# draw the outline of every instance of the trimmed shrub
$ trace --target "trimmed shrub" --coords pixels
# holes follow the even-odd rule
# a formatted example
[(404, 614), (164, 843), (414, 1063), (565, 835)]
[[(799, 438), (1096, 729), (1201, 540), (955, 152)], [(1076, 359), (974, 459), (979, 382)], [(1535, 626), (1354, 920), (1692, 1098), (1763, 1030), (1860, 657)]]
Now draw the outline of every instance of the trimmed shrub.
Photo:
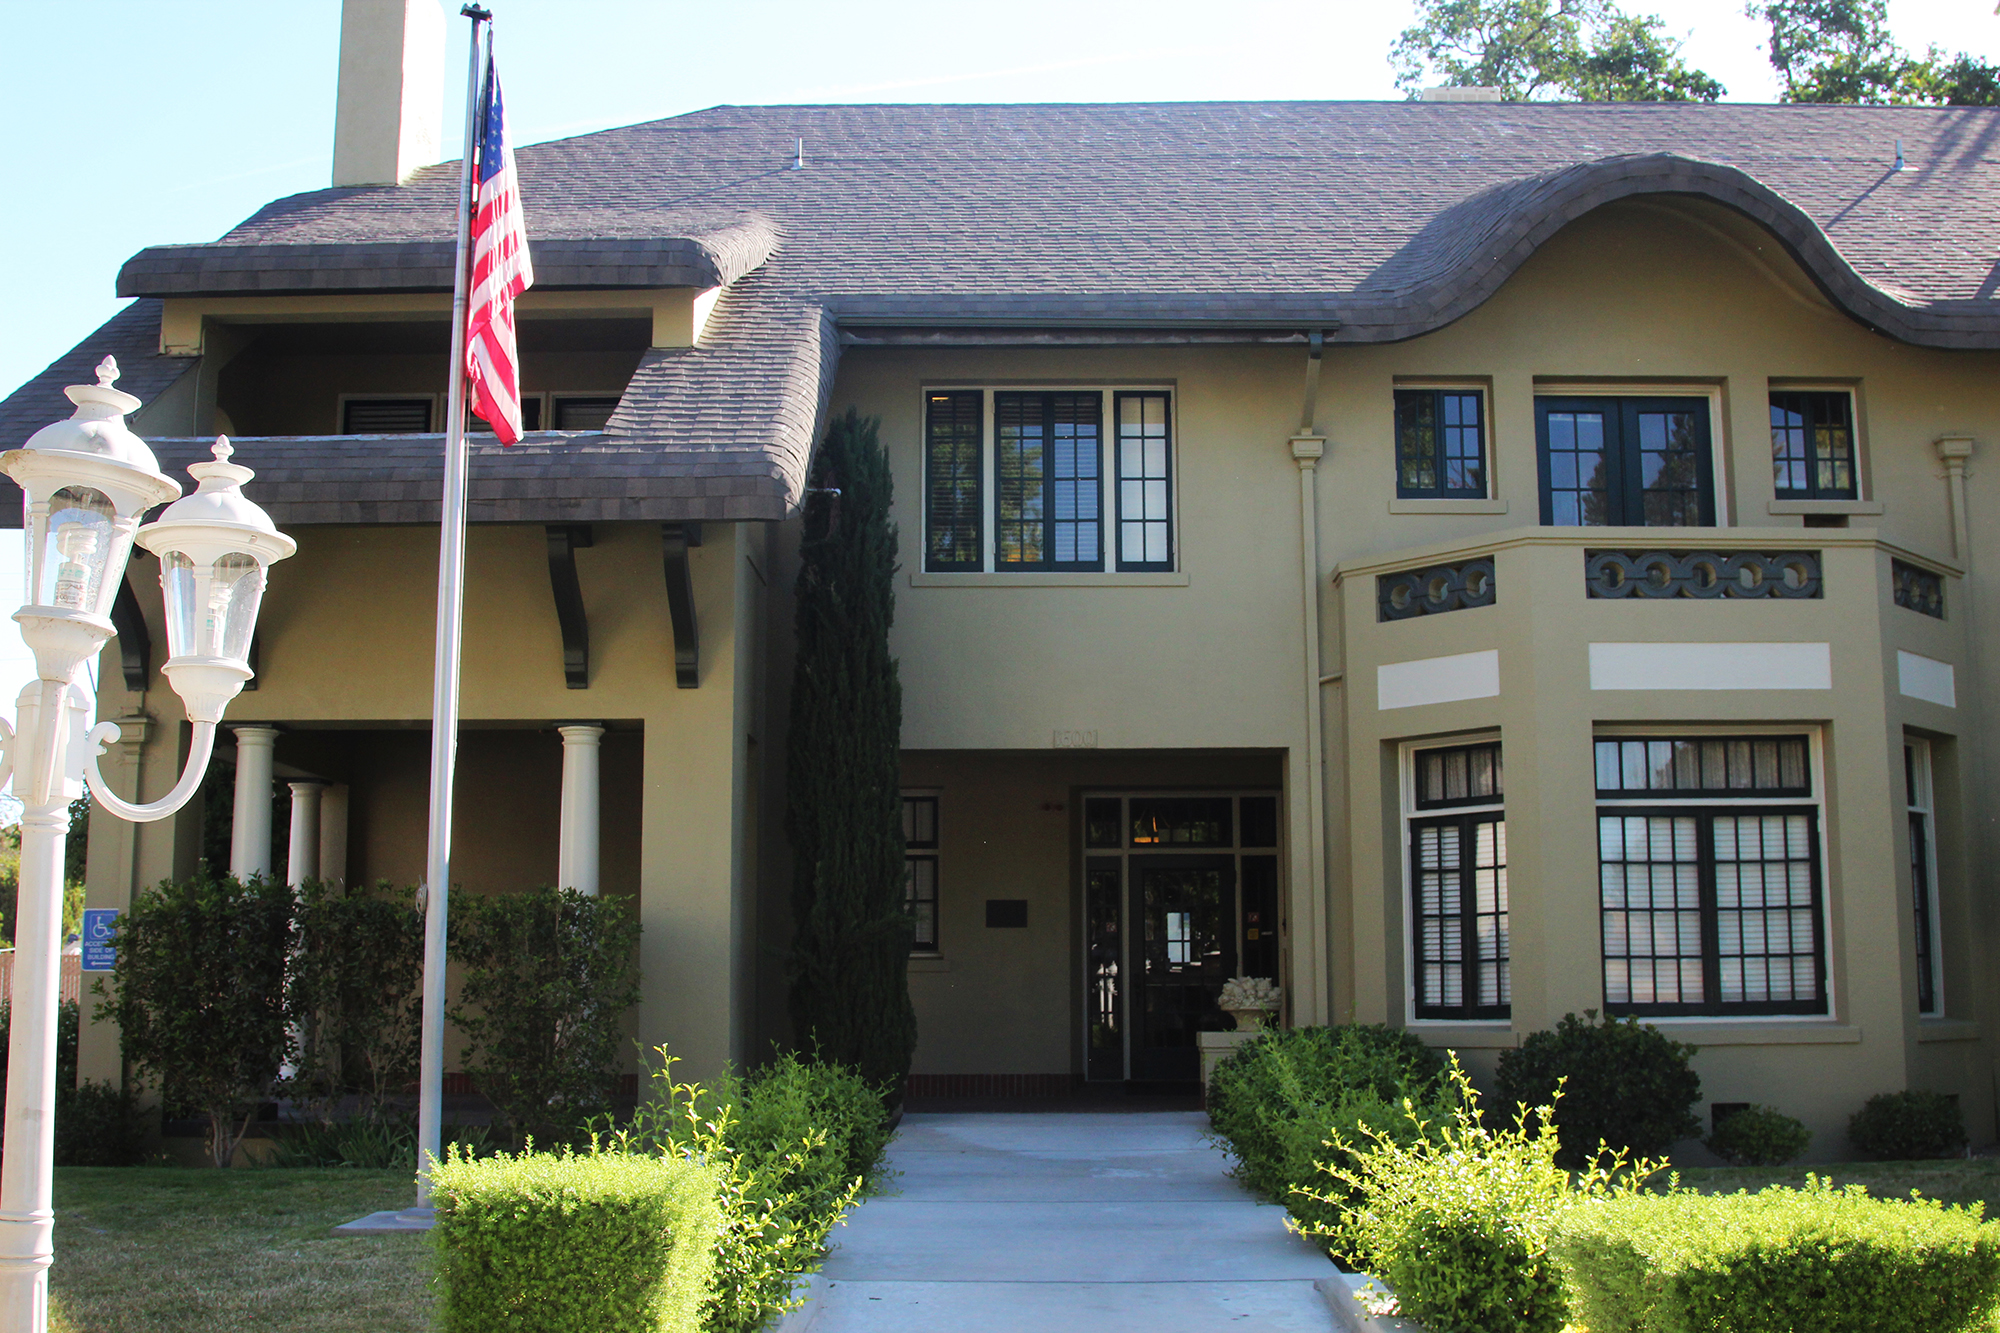
[(1699, 1136), (1702, 1126), (1691, 1110), (1700, 1101), (1700, 1080), (1689, 1064), (1698, 1048), (1672, 1040), (1634, 1018), (1596, 1022), (1596, 1010), (1584, 1015), (1566, 1014), (1555, 1029), (1530, 1034), (1518, 1048), (1502, 1053), (1497, 1065), (1499, 1096), (1510, 1105), (1536, 1107), (1552, 1104), (1560, 1085), (1562, 1095), (1555, 1119), (1563, 1146), (1557, 1162), (1572, 1171), (1599, 1158), (1601, 1148), (1647, 1156), (1663, 1155), (1678, 1140)]
[(1837, 1329), (1845, 1333), (1947, 1333), (1984, 1327), (2000, 1302), (2000, 1225), (1981, 1222), (1981, 1205), (1948, 1209), (1936, 1201), (1871, 1199), (1859, 1184), (1837, 1191), (1821, 1178), (1809, 1177), (1806, 1190), (1772, 1187), (1755, 1194), (1708, 1196), (1682, 1192), (1624, 1197), (1573, 1210), (1558, 1222), (1552, 1250), (1571, 1278), (1581, 1320), (1594, 1333), (1793, 1333), (1801, 1329)]
[(1764, 1167), (1784, 1165), (1801, 1155), (1809, 1146), (1812, 1135), (1803, 1123), (1768, 1106), (1750, 1105), (1726, 1116), (1717, 1124), (1706, 1142), (1711, 1151), (1735, 1166)]
[(801, 1303), (792, 1294), (797, 1277), (819, 1269), (829, 1233), (856, 1199), (877, 1191), (882, 1181), (889, 1130), (883, 1100), (851, 1069), (784, 1056), (746, 1079), (727, 1072), (711, 1086), (672, 1080), (673, 1059), (663, 1046), (631, 1125), (612, 1129), (607, 1118), (595, 1139), (618, 1152), (645, 1151), (714, 1164), (721, 1172), (722, 1227), (717, 1237), (714, 1279), (705, 1307), (703, 1327), (711, 1333), (748, 1333)]
[(1376, 1024), (1269, 1031), (1245, 1044), (1216, 1068), (1208, 1093), (1208, 1113), (1216, 1135), (1228, 1144), (1239, 1161), (1232, 1174), (1248, 1188), (1285, 1208), (1304, 1225), (1331, 1240), (1348, 1200), (1334, 1196), (1318, 1169), (1319, 1162), (1350, 1164), (1346, 1149), (1331, 1142), (1338, 1134), (1356, 1140), (1364, 1129), (1407, 1143), (1416, 1130), (1404, 1108), (1405, 1098), (1413, 1101), (1424, 1119), (1435, 1119), (1449, 1111), (1442, 1057), (1410, 1032)]
[(716, 1197), (717, 1171), (695, 1162), (628, 1153), (528, 1154), (477, 1159), (453, 1151), (432, 1167), (439, 1328), (447, 1333), (575, 1333), (696, 1333), (710, 1278), (720, 1214)]
[(1561, 1270), (1546, 1251), (1558, 1219), (1585, 1199), (1622, 1194), (1659, 1168), (1651, 1162), (1628, 1163), (1620, 1153), (1573, 1176), (1558, 1164), (1559, 1140), (1553, 1107), (1518, 1111), (1511, 1128), (1489, 1129), (1480, 1119), (1477, 1094), (1454, 1057), (1449, 1077), (1457, 1095), (1448, 1117), (1433, 1125), (1409, 1110), (1412, 1132), (1403, 1140), (1366, 1129), (1349, 1147), (1351, 1167), (1329, 1163), (1321, 1169), (1333, 1187), (1319, 1193), (1330, 1204), (1358, 1195), (1338, 1222), (1338, 1244), (1393, 1288), (1400, 1313), (1436, 1333), (1556, 1333), (1568, 1323), (1568, 1302)]
[(135, 1166), (144, 1161), (147, 1135), (140, 1121), (136, 1098), (129, 1092), (105, 1081), (87, 1080), (73, 1087), (58, 1087), (54, 1127), (54, 1162), (60, 1166)]
[[(107, 999), (96, 1006), (95, 1018), (118, 1022), (130, 1060), (160, 1082), (167, 1103), (196, 1109), (208, 1120), (207, 1146), (213, 1163), (226, 1167), (249, 1124), (255, 1103), (270, 1095), (292, 1046), (285, 982), (286, 959), (293, 943), (291, 890), (281, 882), (254, 876), (249, 882), (203, 876), (184, 881), (167, 881), (137, 896), (119, 921), (117, 950)], [(107, 993), (102, 979), (92, 988), (100, 997)]]
[(358, 1093), (360, 1114), (366, 1119), (385, 1122), (390, 1116), (390, 1099), (418, 1077), (423, 922), (414, 890), (396, 890), (385, 880), (372, 887), (314, 880), (298, 887), (296, 912), (297, 946), (288, 969), (288, 993), (300, 1040), (288, 1091), (328, 1120), (345, 1093)]
[(530, 1137), (549, 1145), (578, 1141), (585, 1123), (607, 1111), (624, 1050), (623, 1019), (640, 994), (635, 952), (640, 930), (632, 902), (622, 896), (588, 896), (572, 889), (543, 888), (518, 894), (461, 896), (452, 904), (453, 957), (465, 967), (458, 1004), (447, 1012), (468, 1039), (463, 1061), (477, 1088), (493, 1101), (495, 1136), (517, 1147)]
[(1939, 1159), (1960, 1156), (1968, 1143), (1958, 1102), (1945, 1094), (1915, 1090), (1875, 1095), (1849, 1121), (1848, 1137), (1853, 1147), (1864, 1156), (1881, 1160)]

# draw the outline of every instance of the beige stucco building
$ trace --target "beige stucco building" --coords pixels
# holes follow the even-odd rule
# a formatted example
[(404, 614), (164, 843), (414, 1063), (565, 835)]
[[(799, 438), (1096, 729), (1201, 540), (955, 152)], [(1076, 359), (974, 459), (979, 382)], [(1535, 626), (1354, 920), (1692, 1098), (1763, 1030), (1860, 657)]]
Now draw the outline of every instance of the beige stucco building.
[[(644, 992), (633, 1030), (708, 1069), (782, 1039), (790, 862), (781, 830), (795, 519), (817, 434), (849, 406), (879, 420), (895, 476), (903, 566), (897, 587), (919, 1091), (980, 1095), (1189, 1080), (1221, 979), (1243, 972), (1282, 982), (1288, 1022), (1401, 1024), (1486, 1071), (1499, 1052), (1572, 1011), (1635, 1013), (1693, 1043), (1709, 1106), (1764, 1101), (1805, 1119), (1826, 1157), (1867, 1095), (1914, 1086), (1955, 1093), (1976, 1142), (1995, 1138), (1993, 821), (1982, 809), (2000, 737), (1981, 705), (2000, 663), (1992, 559), (2000, 502), (1985, 454), (2000, 437), (2000, 321), (1989, 272), (2000, 242), (1988, 109), (1332, 103), (1207, 106), (728, 108), (521, 150), (519, 160), (540, 282), (520, 305), (525, 383), (542, 428), (515, 450), (475, 449), (455, 879), (472, 893), (554, 882), (561, 861), (638, 900)], [(176, 467), (225, 429), (299, 555), (273, 569), (252, 691), (229, 719), (260, 730), (188, 813), (142, 830), (98, 820), (88, 858), (91, 906), (194, 867), (228, 803), (237, 823), (291, 783), (319, 811), (318, 872), (410, 884), (421, 876), (452, 164), (408, 169), (385, 148), (341, 188), (278, 201), (214, 244), (146, 250), (118, 278), (132, 306), (0, 406), (8, 439), (62, 414), (59, 388), (111, 351), (146, 404), (133, 424)], [(142, 798), (172, 784), (186, 728), (144, 645), (161, 640), (157, 583), (135, 558), (129, 616), (104, 665), (104, 715), (134, 717), (123, 773)], [(563, 764), (599, 772), (599, 821), (563, 832)], [(89, 1031), (84, 1073), (116, 1071), (115, 1035)]]

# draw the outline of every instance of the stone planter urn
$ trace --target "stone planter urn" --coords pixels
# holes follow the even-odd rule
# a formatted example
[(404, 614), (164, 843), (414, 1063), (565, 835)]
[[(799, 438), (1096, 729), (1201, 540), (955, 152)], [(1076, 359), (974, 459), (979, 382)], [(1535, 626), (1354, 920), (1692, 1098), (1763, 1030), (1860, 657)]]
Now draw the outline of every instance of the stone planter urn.
[(1233, 1017), (1238, 1032), (1263, 1032), (1266, 1016), (1278, 1010), (1281, 991), (1271, 978), (1234, 977), (1224, 984), (1218, 997), (1218, 1007)]

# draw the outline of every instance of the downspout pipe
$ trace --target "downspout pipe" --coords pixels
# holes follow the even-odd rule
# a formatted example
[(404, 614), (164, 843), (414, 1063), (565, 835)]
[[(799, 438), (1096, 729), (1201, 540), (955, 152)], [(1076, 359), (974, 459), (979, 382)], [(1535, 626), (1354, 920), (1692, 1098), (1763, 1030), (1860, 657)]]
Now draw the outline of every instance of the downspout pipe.
[[(1327, 937), (1327, 895), (1321, 652), (1317, 494), (1317, 469), (1327, 443), (1316, 427), (1318, 390), (1324, 350), (1324, 329), (1310, 331), (1303, 404), (1298, 431), (1289, 440), (1290, 453), (1298, 468), (1301, 512), (1300, 581), (1302, 627), (1301, 700), (1303, 711), (1303, 768), (1307, 812), (1308, 892), (1303, 912), (1294, 911), (1290, 1013), (1294, 1025), (1330, 1022), (1330, 943)], [(1300, 968), (1300, 943), (1304, 942), (1309, 968)]]

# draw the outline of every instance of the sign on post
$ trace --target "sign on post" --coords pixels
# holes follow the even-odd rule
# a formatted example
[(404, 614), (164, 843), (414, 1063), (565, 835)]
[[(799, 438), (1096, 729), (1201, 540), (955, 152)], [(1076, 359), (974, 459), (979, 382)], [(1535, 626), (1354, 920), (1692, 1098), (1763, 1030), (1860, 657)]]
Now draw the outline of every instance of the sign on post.
[(81, 970), (87, 972), (109, 972), (113, 970), (115, 958), (115, 923), (120, 909), (84, 909), (81, 936)]

